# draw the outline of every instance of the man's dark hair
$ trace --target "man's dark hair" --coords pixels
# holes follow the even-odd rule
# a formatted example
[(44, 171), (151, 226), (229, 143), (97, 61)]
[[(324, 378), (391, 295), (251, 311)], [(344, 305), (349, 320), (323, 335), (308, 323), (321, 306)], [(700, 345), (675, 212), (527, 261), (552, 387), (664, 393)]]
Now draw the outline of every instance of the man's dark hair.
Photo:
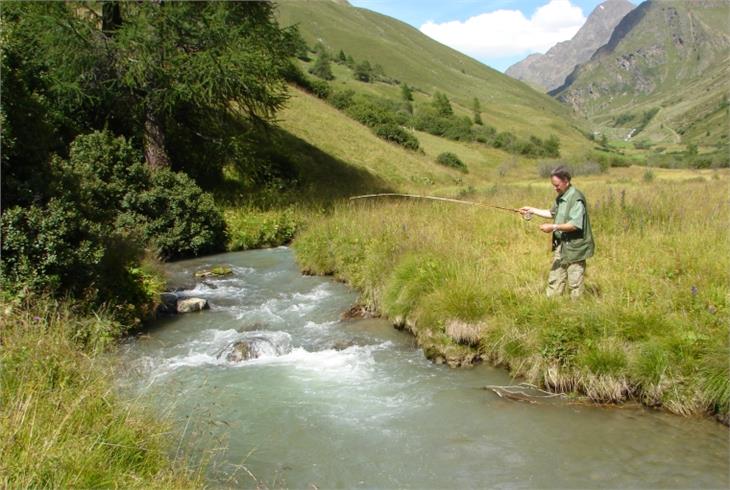
[(571, 175), (569, 170), (565, 165), (560, 165), (552, 170), (550, 175), (551, 177), (555, 176), (564, 181), (571, 182)]

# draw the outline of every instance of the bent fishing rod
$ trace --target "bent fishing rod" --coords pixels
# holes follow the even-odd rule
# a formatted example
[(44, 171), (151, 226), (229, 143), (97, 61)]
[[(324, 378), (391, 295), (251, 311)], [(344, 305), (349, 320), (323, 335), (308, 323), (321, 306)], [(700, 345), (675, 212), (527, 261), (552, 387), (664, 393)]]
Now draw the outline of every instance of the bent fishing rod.
[(530, 212), (521, 213), (520, 209), (510, 208), (493, 205), (477, 202), (442, 197), (411, 194), (391, 193), (380, 193), (378, 194), (371, 194), (349, 197), (350, 200), (384, 197), (401, 197), (449, 202), (470, 205), (487, 207), (521, 214), (523, 218), (527, 221), (531, 220), (534, 214)]

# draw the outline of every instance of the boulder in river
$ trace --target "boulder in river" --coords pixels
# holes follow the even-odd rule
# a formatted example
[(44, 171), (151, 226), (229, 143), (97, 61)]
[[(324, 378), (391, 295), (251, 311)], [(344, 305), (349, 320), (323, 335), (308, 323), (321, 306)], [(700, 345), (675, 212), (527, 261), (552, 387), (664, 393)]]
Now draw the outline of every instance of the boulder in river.
[(365, 305), (361, 304), (355, 304), (348, 309), (348, 310), (341, 314), (340, 318), (341, 320), (360, 319), (375, 318), (379, 316), (376, 312), (373, 311)]
[(217, 354), (217, 358), (224, 358), (230, 362), (240, 362), (263, 357), (276, 357), (287, 354), (291, 352), (291, 337), (288, 333), (280, 331), (257, 331), (253, 332), (246, 332), (244, 336), (226, 347)]
[(205, 269), (194, 272), (195, 277), (200, 278), (216, 277), (220, 277), (230, 275), (233, 273), (232, 268), (227, 266), (217, 266), (210, 269)]
[(207, 299), (197, 298), (185, 298), (187, 299), (178, 300), (177, 305), (177, 313), (187, 313), (199, 311), (206, 309), (209, 309), (209, 305)]
[(225, 353), (226, 360), (230, 362), (240, 362), (256, 358), (260, 355), (253, 349), (250, 341), (238, 341), (231, 345), (229, 349), (219, 354), (219, 359)]

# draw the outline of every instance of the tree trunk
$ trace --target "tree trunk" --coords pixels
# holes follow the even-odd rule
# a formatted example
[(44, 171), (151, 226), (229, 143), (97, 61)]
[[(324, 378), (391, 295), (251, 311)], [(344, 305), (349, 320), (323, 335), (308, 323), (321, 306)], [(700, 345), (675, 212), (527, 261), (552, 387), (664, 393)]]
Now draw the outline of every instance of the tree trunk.
[(145, 120), (144, 137), (144, 149), (145, 159), (149, 167), (153, 169), (170, 168), (170, 160), (166, 150), (164, 132), (156, 116), (149, 111)]
[(102, 30), (106, 35), (112, 36), (122, 23), (121, 11), (120, 6), (118, 1), (105, 1), (102, 5)]

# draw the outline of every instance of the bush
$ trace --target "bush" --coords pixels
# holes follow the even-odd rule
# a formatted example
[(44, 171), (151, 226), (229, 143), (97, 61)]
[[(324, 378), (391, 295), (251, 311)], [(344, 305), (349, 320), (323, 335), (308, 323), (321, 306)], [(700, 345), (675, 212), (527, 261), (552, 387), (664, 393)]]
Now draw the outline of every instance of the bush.
[(440, 164), (446, 166), (454, 168), (466, 173), (468, 171), (467, 167), (459, 157), (453, 153), (449, 152), (446, 152), (439, 154), (436, 161)]
[(310, 91), (316, 96), (321, 99), (327, 99), (331, 93), (331, 89), (328, 83), (322, 80), (310, 80)]
[(451, 115), (441, 115), (437, 110), (432, 107), (420, 107), (412, 121), (415, 128), (433, 135), (444, 137), (448, 139), (462, 141), (471, 141), (475, 138), (472, 129), (472, 121), (467, 117), (458, 117)]
[(328, 102), (336, 108), (340, 110), (344, 110), (354, 103), (353, 102), (355, 93), (353, 89), (349, 89), (344, 91), (336, 91), (331, 93), (328, 97)]
[(217, 210), (211, 196), (200, 189), (194, 181), (184, 174), (163, 169), (152, 173), (149, 188), (141, 192), (128, 195), (124, 205), (125, 212), (118, 218), (119, 225), (130, 228), (139, 228), (145, 240), (156, 249), (163, 258), (172, 259), (222, 251), (226, 240), (224, 223), (221, 213)]
[(293, 83), (304, 90), (322, 99), (326, 99), (330, 96), (331, 90), (329, 84), (324, 80), (309, 79), (299, 67), (293, 63), (290, 63), (286, 68), (284, 72), (284, 76), (286, 80)]
[(379, 125), (394, 122), (394, 116), (374, 105), (365, 101), (357, 101), (346, 109), (347, 115), (364, 125), (372, 128)]
[(417, 138), (412, 134), (396, 124), (390, 123), (382, 124), (375, 127), (375, 133), (379, 138), (396, 143), (397, 144), (411, 150), (417, 150), (420, 146)]
[(144, 243), (151, 243), (166, 257), (176, 257), (221, 250), (225, 242), (223, 221), (210, 196), (206, 194), (187, 176), (164, 170), (151, 174), (138, 154), (124, 138), (116, 138), (108, 132), (97, 132), (79, 137), (71, 144), (69, 160), (54, 159), (49, 180), (53, 182), (52, 195), (45, 205), (38, 204), (4, 210), (2, 217), (2, 290), (18, 293), (25, 288), (57, 295), (83, 296), (91, 302), (117, 301), (140, 305), (147, 300), (142, 277), (133, 271), (141, 259)]

